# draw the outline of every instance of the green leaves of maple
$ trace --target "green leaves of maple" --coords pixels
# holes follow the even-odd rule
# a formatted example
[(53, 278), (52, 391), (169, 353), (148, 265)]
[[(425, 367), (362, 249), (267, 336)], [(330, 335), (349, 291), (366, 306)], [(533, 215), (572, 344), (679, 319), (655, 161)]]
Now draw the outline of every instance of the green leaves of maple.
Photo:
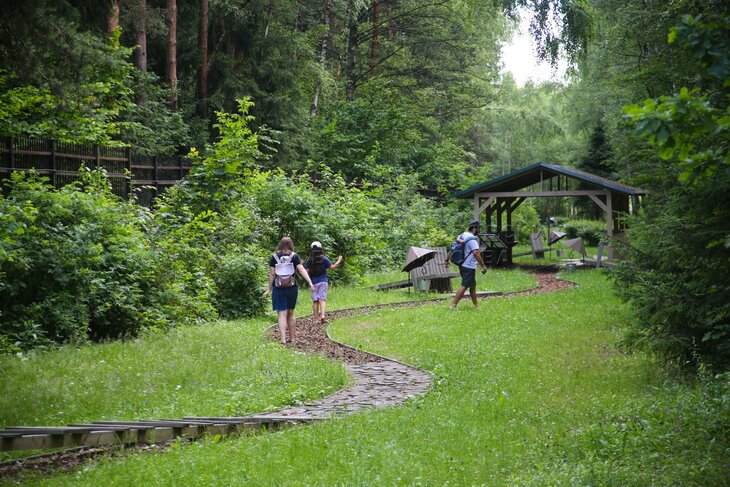
[[(643, 105), (633, 105), (625, 107), (625, 112), (639, 133), (647, 137), (650, 143), (658, 148), (658, 155), (665, 160), (676, 159), (683, 168), (679, 180), (692, 185), (697, 179), (711, 176), (719, 165), (730, 165), (728, 149), (730, 142), (730, 109), (727, 105), (729, 92), (704, 93), (700, 88), (681, 87), (680, 92), (670, 96), (666, 95), (644, 101)], [(728, 58), (730, 23), (727, 19), (720, 22), (704, 23), (698, 18), (684, 16), (681, 23), (670, 31), (669, 42), (678, 42), (689, 49), (703, 68), (705, 77), (722, 79), (724, 88), (730, 86), (728, 75)]]

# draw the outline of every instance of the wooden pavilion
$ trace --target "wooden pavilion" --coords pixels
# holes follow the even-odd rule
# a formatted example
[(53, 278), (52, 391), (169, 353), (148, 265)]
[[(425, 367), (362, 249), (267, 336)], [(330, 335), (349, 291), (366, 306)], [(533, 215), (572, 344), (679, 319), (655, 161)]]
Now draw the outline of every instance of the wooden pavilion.
[[(622, 216), (629, 214), (636, 214), (640, 205), (641, 196), (648, 194), (644, 190), (636, 188), (573, 168), (540, 162), (455, 193), (457, 198), (474, 198), (474, 219), (486, 222), (485, 229), (506, 243), (506, 263), (512, 263), (512, 247), (515, 243), (512, 228), (512, 213), (528, 197), (589, 197), (605, 214), (608, 239), (607, 254), (609, 261), (614, 258), (611, 240), (625, 240), (626, 221)], [(484, 212), (486, 221), (481, 218)]]

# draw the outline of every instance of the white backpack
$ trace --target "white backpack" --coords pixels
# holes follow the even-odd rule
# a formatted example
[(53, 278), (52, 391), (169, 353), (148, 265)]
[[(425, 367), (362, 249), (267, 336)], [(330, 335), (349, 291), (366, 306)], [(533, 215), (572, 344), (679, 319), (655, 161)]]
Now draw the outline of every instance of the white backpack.
[(297, 254), (293, 253), (290, 256), (284, 255), (280, 258), (275, 252), (273, 256), (276, 262), (275, 269), (275, 283), (276, 287), (293, 287), (296, 283), (294, 266), (292, 262), (294, 257)]

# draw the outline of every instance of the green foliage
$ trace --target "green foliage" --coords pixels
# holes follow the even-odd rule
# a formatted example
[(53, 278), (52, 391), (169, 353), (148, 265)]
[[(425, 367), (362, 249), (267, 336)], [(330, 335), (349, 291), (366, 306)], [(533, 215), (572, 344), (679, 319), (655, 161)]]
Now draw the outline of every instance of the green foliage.
[(524, 202), (512, 214), (512, 227), (517, 242), (529, 242), (529, 236), (540, 223), (539, 217), (537, 211), (531, 204)]
[(82, 172), (82, 183), (56, 191), (35, 174), (14, 173), (8, 184), (8, 196), (0, 200), (0, 277), (0, 312), (2, 316), (2, 333), (15, 346), (26, 349), (55, 342), (82, 342), (89, 338), (102, 339), (134, 335), (145, 327), (168, 327), (173, 319), (185, 321), (194, 316), (184, 302), (146, 234), (151, 217), (146, 210), (112, 195), (101, 172)]
[(265, 307), (265, 302), (259, 298), (266, 288), (268, 274), (263, 263), (268, 262), (267, 255), (250, 247), (246, 247), (220, 256), (218, 260), (218, 269), (215, 274), (217, 293), (216, 307), (221, 316), (225, 318), (232, 318), (244, 316), (250, 316), (261, 313)]
[(696, 364), (698, 359), (724, 370), (730, 365), (730, 248), (724, 244), (730, 226), (730, 170), (723, 168), (716, 171), (716, 178), (699, 180), (691, 187), (667, 190), (665, 195), (655, 195), (630, 232), (632, 250), (629, 265), (616, 274), (617, 290), (622, 297), (634, 304), (635, 318), (628, 331), (626, 341), (635, 347), (649, 350), (670, 361)]
[(174, 111), (168, 107), (170, 91), (163, 87), (159, 78), (153, 74), (134, 70), (128, 80), (139, 94), (135, 103), (129, 103), (119, 115), (119, 139), (134, 147), (135, 153), (147, 155), (169, 156), (178, 155), (189, 143), (189, 127), (183, 119), (183, 113)]
[[(627, 115), (665, 163), (658, 168), (663, 171), (661, 193), (653, 195), (651, 203), (637, 221), (638, 225), (633, 234), (635, 247), (629, 265), (617, 275), (617, 287), (622, 296), (635, 305), (636, 318), (628, 332), (626, 341), (635, 347), (648, 349), (668, 360), (686, 364), (706, 363), (725, 371), (730, 365), (730, 216), (728, 196), (730, 177), (727, 99), (728, 93), (727, 42), (730, 25), (727, 21), (708, 22), (686, 15), (670, 33), (670, 41), (676, 41), (689, 49), (701, 67), (701, 77), (711, 89), (705, 94), (698, 88), (683, 88), (676, 94), (645, 101), (643, 106), (626, 107)], [(720, 76), (723, 86), (714, 83)], [(676, 179), (686, 184), (677, 186)]]
[(202, 154), (194, 147), (191, 152), (193, 167), (187, 177), (166, 200), (165, 207), (170, 208), (187, 208), (195, 214), (205, 211), (220, 213), (225, 212), (228, 207), (241, 196), (244, 182), (249, 177), (259, 161), (266, 158), (259, 148), (260, 142), (268, 141), (265, 128), (255, 132), (250, 127), (254, 117), (248, 113), (253, 104), (247, 97), (238, 101), (238, 113), (216, 112), (217, 121), (215, 125), (220, 135), (217, 143), (206, 146)]
[(578, 237), (582, 238), (586, 246), (597, 246), (601, 240), (606, 240), (606, 224), (604, 221), (592, 220), (572, 220), (563, 223), (562, 231), (563, 231), (567, 234), (565, 238), (570, 239)]
[(545, 83), (538, 85), (528, 83), (519, 89), (510, 78), (502, 84), (499, 98), (494, 111), (486, 114), (482, 123), (489, 128), (490, 152), (485, 155), (493, 162), (497, 175), (502, 175), (538, 162), (548, 162), (568, 166), (578, 162), (586, 142), (586, 134), (570, 126), (569, 122), (575, 104), (568, 95), (571, 88), (554, 83)]
[(404, 175), (417, 173), (421, 187), (440, 188), (451, 188), (464, 186), (469, 171), (470, 156), (455, 139), (429, 132), (424, 125), (426, 115), (419, 106), (389, 85), (380, 86), (374, 83), (363, 97), (340, 105), (321, 121), (313, 158), (315, 162), (325, 164), (348, 179), (364, 180), (376, 184), (382, 184)]
[(379, 258), (377, 254), (383, 248), (382, 231), (376, 216), (382, 207), (359, 190), (348, 186), (341, 177), (330, 172), (326, 172), (321, 186), (316, 187), (304, 178), (292, 180), (279, 173), (257, 173), (247, 186), (247, 194), (253, 201), (263, 221), (260, 245), (272, 252), (281, 236), (290, 236), (294, 241), (300, 255), (306, 259), (310, 243), (315, 240), (322, 242), (326, 253), (331, 256), (343, 255), (345, 264), (335, 275), (335, 279), (339, 278), (349, 280), (359, 277), (367, 270), (376, 266)]
[(683, 169), (679, 177), (680, 182), (692, 183), (699, 178), (710, 177), (719, 165), (730, 165), (730, 156), (728, 150), (730, 139), (730, 108), (714, 108), (708, 99), (697, 89), (689, 90), (684, 86), (678, 94), (645, 101), (643, 106), (631, 106), (626, 108), (627, 115), (635, 123), (637, 131), (648, 137), (649, 142), (659, 148), (659, 156), (666, 160), (671, 159), (679, 161)]
[[(55, 140), (110, 145), (120, 145), (115, 140), (121, 130), (118, 121), (121, 113), (132, 105), (132, 91), (130, 80), (134, 67), (125, 60), (131, 53), (131, 49), (119, 45), (118, 33), (104, 42), (92, 35), (74, 32), (72, 27), (68, 26), (68, 35), (73, 38), (71, 58), (79, 63), (76, 75), (77, 80), (73, 86), (50, 86), (21, 78), (14, 72), (0, 71), (0, 132), (6, 135), (57, 139)], [(136, 128), (136, 122), (127, 122), (130, 129)], [(93, 57), (95, 62), (86, 62), (85, 57)]]
[(516, 9), (520, 7), (529, 9), (532, 16), (530, 27), (530, 33), (534, 36), (537, 46), (537, 52), (540, 58), (556, 65), (561, 55), (567, 55), (569, 60), (574, 61), (582, 55), (588, 48), (589, 43), (592, 39), (594, 27), (587, 1), (553, 0), (502, 0), (502, 4), (512, 15), (516, 15)]

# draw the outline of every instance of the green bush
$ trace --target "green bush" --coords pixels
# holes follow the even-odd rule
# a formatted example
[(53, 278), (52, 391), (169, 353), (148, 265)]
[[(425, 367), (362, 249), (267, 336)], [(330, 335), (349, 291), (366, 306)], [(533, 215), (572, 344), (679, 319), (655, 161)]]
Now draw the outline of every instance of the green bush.
[(669, 361), (681, 364), (696, 364), (698, 358), (720, 370), (730, 370), (730, 239), (727, 232), (730, 227), (730, 169), (721, 167), (713, 178), (704, 179), (691, 186), (678, 186), (668, 168), (666, 185), (663, 191), (656, 191), (631, 224), (629, 235), (631, 244), (628, 262), (614, 273), (617, 293), (633, 305), (635, 317), (627, 331), (626, 344), (634, 348), (647, 350)]
[(268, 272), (266, 253), (251, 247), (233, 249), (228, 253), (220, 257), (218, 271), (216, 275), (216, 284), (217, 290), (216, 307), (222, 317), (230, 319), (258, 314), (264, 310), (265, 302), (260, 297), (266, 288)]
[(573, 221), (568, 221), (563, 224), (563, 231), (567, 234), (565, 238), (569, 239), (581, 237), (586, 246), (597, 246), (600, 242), (606, 238), (606, 224), (604, 221), (588, 220), (571, 220)]
[(103, 172), (82, 172), (83, 182), (55, 190), (36, 174), (13, 173), (8, 183), (8, 195), (0, 200), (0, 310), (2, 317), (0, 335), (16, 347), (25, 349), (37, 346), (70, 341), (77, 342), (133, 335), (146, 326), (165, 327), (170, 323), (167, 311), (174, 310), (178, 317), (185, 317), (188, 309), (180, 293), (146, 233), (151, 220), (148, 210), (113, 196)]

